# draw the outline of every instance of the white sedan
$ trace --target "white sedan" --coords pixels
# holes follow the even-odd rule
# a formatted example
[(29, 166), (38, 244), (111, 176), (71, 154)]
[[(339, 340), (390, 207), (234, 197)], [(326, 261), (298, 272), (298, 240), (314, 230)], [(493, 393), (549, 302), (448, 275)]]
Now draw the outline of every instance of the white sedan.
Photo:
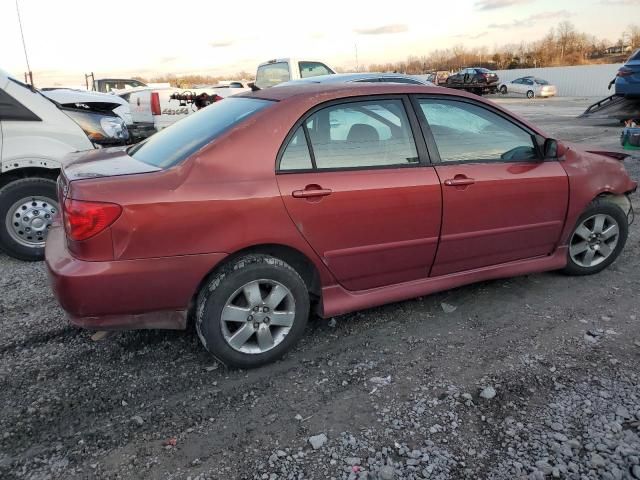
[(500, 93), (505, 94), (509, 93), (522, 94), (531, 99), (535, 97), (549, 97), (554, 96), (558, 93), (556, 87), (545, 80), (531, 76), (527, 76), (513, 80), (509, 82), (502, 83), (499, 88)]

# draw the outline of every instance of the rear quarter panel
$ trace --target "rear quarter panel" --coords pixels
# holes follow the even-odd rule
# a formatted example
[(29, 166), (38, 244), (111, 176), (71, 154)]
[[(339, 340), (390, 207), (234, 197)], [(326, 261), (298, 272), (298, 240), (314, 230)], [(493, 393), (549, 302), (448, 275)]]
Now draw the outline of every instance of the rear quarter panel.
[(82, 180), (72, 183), (73, 198), (118, 203), (123, 207), (123, 213), (111, 228), (115, 260), (129, 260), (146, 258), (197, 255), (212, 253), (231, 254), (256, 245), (284, 245), (300, 251), (316, 265), (323, 284), (335, 284), (332, 276), (299, 233), (285, 209), (275, 177), (275, 162), (278, 150), (292, 123), (288, 123), (288, 115), (270, 117), (268, 122), (260, 121), (260, 112), (241, 126), (223, 135), (180, 165), (161, 172), (107, 178)]

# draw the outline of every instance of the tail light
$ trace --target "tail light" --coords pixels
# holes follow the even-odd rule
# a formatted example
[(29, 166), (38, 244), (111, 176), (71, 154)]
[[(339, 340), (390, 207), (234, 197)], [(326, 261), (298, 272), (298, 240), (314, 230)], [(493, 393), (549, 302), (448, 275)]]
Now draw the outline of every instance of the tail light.
[(158, 92), (151, 92), (150, 103), (151, 101), (151, 109), (152, 115), (161, 115), (160, 101)]
[(618, 70), (617, 75), (619, 77), (625, 77), (630, 76), (633, 74), (633, 70), (625, 67), (623, 67)]
[(66, 234), (71, 240), (80, 241), (88, 239), (103, 231), (116, 221), (122, 211), (122, 207), (117, 204), (102, 202), (92, 202), (76, 200), (67, 197), (64, 203), (63, 216)]

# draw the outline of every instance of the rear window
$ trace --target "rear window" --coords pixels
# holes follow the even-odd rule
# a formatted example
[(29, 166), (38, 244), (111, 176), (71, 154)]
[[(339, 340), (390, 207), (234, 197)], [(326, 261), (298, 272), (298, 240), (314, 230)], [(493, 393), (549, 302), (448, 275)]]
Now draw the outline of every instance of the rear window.
[(306, 78), (323, 75), (334, 74), (334, 72), (324, 64), (319, 62), (314, 62), (303, 61), (299, 62), (300, 76), (302, 78)]
[(275, 102), (269, 100), (246, 98), (226, 98), (207, 107), (193, 114), (152, 136), (148, 140), (129, 149), (128, 154), (138, 160), (162, 168), (168, 168), (179, 163), (195, 152), (215, 139), (225, 131)]
[(635, 61), (640, 60), (640, 49), (638, 49), (632, 54), (628, 60), (629, 61)]
[(259, 66), (257, 71), (255, 85), (262, 89), (272, 87), (280, 83), (290, 80), (290, 72), (288, 62), (278, 62)]

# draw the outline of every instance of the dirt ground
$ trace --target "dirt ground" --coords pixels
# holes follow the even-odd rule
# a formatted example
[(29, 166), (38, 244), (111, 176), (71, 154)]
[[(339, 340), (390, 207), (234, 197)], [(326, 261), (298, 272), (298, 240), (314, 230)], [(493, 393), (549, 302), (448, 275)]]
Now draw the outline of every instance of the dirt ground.
[[(617, 262), (598, 275), (580, 278), (548, 273), (482, 283), (341, 317), (312, 321), (302, 342), (280, 362), (252, 371), (227, 370), (207, 355), (193, 332), (150, 331), (118, 332), (98, 342), (90, 339), (91, 332), (71, 328), (49, 290), (44, 264), (23, 263), (0, 255), (0, 479), (195, 479), (462, 478), (640, 478), (640, 330), (640, 225), (632, 224), (626, 248)], [(617, 149), (620, 127), (591, 124), (574, 119), (593, 99), (526, 100), (500, 97), (496, 101), (534, 121), (559, 139)], [(640, 178), (640, 156), (625, 162), (634, 179)]]

